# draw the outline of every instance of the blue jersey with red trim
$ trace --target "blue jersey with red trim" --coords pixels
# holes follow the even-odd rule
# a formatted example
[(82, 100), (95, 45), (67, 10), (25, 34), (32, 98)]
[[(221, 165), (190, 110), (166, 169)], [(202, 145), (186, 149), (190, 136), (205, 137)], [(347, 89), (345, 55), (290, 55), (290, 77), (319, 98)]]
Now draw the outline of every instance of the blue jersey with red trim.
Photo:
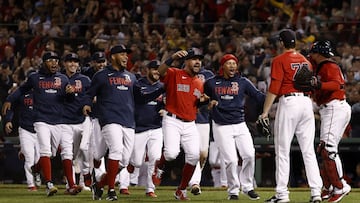
[(98, 116), (100, 125), (103, 126), (107, 124), (115, 123), (130, 128), (135, 128), (134, 111), (135, 102), (134, 104), (133, 86), (136, 81), (136, 78), (134, 74), (126, 70), (116, 70), (110, 65), (99, 71), (93, 76), (89, 90), (87, 93), (88, 98), (86, 104), (88, 105), (92, 105), (93, 98), (96, 96), (96, 104), (98, 108)]
[(72, 98), (70, 99), (65, 100), (64, 115), (64, 124), (78, 124), (82, 123), (85, 119), (85, 117), (82, 111), (82, 109), (86, 102), (86, 92), (90, 87), (91, 82), (89, 78), (88, 77), (84, 75), (79, 73), (76, 73), (70, 77), (69, 78), (68, 76), (70, 85), (75, 89), (75, 91)]
[(261, 104), (264, 103), (265, 98), (265, 94), (260, 91), (245, 77), (237, 76), (227, 79), (222, 76), (217, 76), (210, 79), (205, 82), (204, 89), (205, 94), (209, 96), (210, 100), (214, 100), (218, 101), (218, 105), (214, 106), (214, 107), (211, 111), (211, 116), (215, 123), (223, 125), (232, 124), (236, 124), (240, 123), (245, 122), (245, 109), (244, 107), (245, 103), (246, 95), (252, 97)]
[(30, 132), (35, 133), (34, 126), (33, 128), (34, 119), (35, 113), (34, 115), (33, 102), (33, 95), (32, 91), (20, 96), (20, 98), (12, 104), (12, 108), (8, 111), (6, 112), (5, 119), (5, 123), (9, 122), (13, 122), (12, 121), (14, 117), (14, 113), (18, 113), (18, 125), (22, 128)]
[(63, 124), (64, 103), (65, 99), (70, 96), (65, 92), (65, 87), (69, 84), (69, 80), (64, 74), (57, 72), (53, 74), (50, 73), (43, 68), (42, 68), (37, 72), (30, 74), (28, 78), (15, 92), (8, 96), (7, 101), (12, 103), (19, 99), (21, 95), (23, 95), (33, 89), (34, 104), (34, 108), (35, 116), (34, 122), (44, 122), (48, 124)]
[(135, 103), (135, 117), (136, 125), (135, 132), (138, 133), (143, 132), (147, 130), (160, 128), (162, 125), (162, 117), (159, 112), (162, 109), (164, 109), (163, 94), (164, 92), (163, 83), (159, 82), (159, 81), (152, 84), (149, 81), (146, 77), (139, 79), (137, 83), (134, 87)]

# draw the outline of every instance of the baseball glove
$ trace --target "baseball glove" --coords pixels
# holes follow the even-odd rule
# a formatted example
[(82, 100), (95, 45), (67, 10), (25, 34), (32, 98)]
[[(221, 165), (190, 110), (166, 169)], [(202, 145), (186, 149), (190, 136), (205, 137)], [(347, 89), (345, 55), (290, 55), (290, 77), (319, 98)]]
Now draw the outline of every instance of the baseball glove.
[(307, 92), (312, 90), (313, 88), (312, 82), (313, 72), (309, 69), (307, 64), (303, 64), (297, 71), (294, 76), (294, 85), (295, 89), (296, 89), (303, 92)]
[(268, 117), (264, 118), (263, 118), (260, 116), (259, 116), (257, 121), (256, 122), (259, 133), (263, 135), (269, 139), (272, 134), (271, 131), (270, 122)]

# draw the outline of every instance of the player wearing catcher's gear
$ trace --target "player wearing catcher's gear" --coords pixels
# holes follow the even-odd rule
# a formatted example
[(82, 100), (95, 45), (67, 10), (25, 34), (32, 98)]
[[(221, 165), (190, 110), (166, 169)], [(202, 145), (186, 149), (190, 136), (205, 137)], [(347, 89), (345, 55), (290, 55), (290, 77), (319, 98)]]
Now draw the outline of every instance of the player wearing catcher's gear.
[(295, 88), (293, 79), (297, 69), (305, 65), (312, 71), (311, 63), (301, 54), (295, 50), (296, 40), (295, 33), (291, 30), (285, 29), (279, 32), (280, 42), (285, 48), (282, 54), (274, 57), (271, 67), (271, 83), (265, 101), (261, 118), (267, 118), (271, 107), (276, 98), (280, 98), (275, 118), (274, 127), (275, 162), (276, 166), (275, 176), (276, 180), (276, 194), (265, 202), (290, 202), (288, 186), (290, 165), (290, 151), (292, 139), (296, 135), (302, 154), (303, 160), (305, 167), (306, 174), (311, 191), (311, 197), (310, 202), (317, 203), (321, 202), (320, 192), (321, 194), (322, 181), (320, 176), (314, 148), (315, 127), (314, 114), (312, 105), (312, 101), (306, 92), (302, 92)]
[[(205, 164), (206, 160), (208, 156), (209, 144), (210, 129), (209, 118), (209, 111), (207, 107), (207, 104), (203, 104), (199, 106), (199, 108), (195, 122), (199, 133), (200, 139), (200, 159), (196, 166), (194, 173), (190, 181), (189, 180), (189, 185), (191, 188), (191, 193), (195, 195), (197, 195), (201, 194), (200, 183), (202, 175), (202, 170)], [(215, 76), (214, 75), (211, 71), (209, 71), (202, 67), (200, 71), (197, 75), (197, 76), (203, 83), (208, 79)]]
[(315, 70), (316, 74), (312, 83), (315, 90), (314, 98), (316, 102), (320, 107), (319, 113), (320, 113), (321, 124), (320, 135), (320, 144), (318, 148), (318, 152), (322, 158), (321, 173), (324, 185), (322, 196), (323, 199), (329, 199), (328, 202), (338, 202), (346, 195), (350, 192), (351, 188), (343, 178), (343, 172), (341, 160), (338, 153), (338, 147), (346, 127), (349, 123), (351, 115), (351, 106), (346, 102), (345, 89), (345, 81), (340, 67), (330, 58), (334, 55), (333, 50), (329, 41), (316, 41), (313, 45), (310, 51), (310, 59), (317, 65)]
[[(245, 116), (244, 107), (246, 95), (254, 98), (257, 102), (264, 103), (265, 96), (261, 91), (257, 90), (255, 86), (247, 79), (238, 75), (238, 60), (233, 54), (225, 54), (221, 59), (220, 64), (223, 71), (223, 75), (217, 76), (208, 80), (204, 86), (204, 92), (210, 99), (209, 108), (211, 109), (211, 113), (214, 139), (226, 164), (226, 171), (228, 183), (228, 200), (237, 200), (240, 189), (240, 181), (242, 190), (250, 199), (255, 200), (260, 199), (259, 195), (255, 192), (253, 184), (254, 180), (255, 164), (255, 149), (251, 135), (245, 121)], [(237, 171), (238, 161), (237, 150), (242, 158), (242, 168), (240, 180)]]
[[(48, 196), (54, 195), (58, 190), (53, 184), (51, 176), (51, 162), (50, 157), (56, 155), (55, 152), (60, 143), (62, 159), (70, 161), (70, 167), (64, 168), (65, 174), (71, 174), (71, 176), (67, 176), (67, 180), (70, 188), (76, 188), (72, 175), (72, 163), (71, 163), (73, 156), (72, 149), (72, 145), (62, 145), (62, 143), (72, 143), (72, 137), (63, 137), (62, 128), (64, 108), (64, 101), (70, 97), (72, 97), (73, 89), (69, 83), (68, 77), (58, 72), (59, 66), (59, 58), (57, 54), (53, 52), (45, 52), (42, 58), (43, 64), (39, 71), (30, 75), (24, 84), (23, 84), (12, 94), (8, 96), (7, 100), (8, 102), (4, 104), (5, 110), (9, 109), (12, 103), (32, 89), (33, 90), (35, 118), (34, 123), (34, 128), (37, 134), (39, 145), (40, 158), (39, 161), (46, 184), (46, 191)], [(78, 192), (74, 190), (74, 195)]]
[(161, 158), (163, 142), (163, 135), (161, 126), (162, 116), (159, 114), (164, 107), (163, 96), (164, 90), (163, 85), (159, 80), (160, 75), (157, 69), (160, 65), (160, 61), (154, 60), (147, 65), (147, 72), (146, 76), (139, 79), (137, 84), (134, 86), (135, 106), (135, 120), (136, 124), (135, 133), (135, 145), (130, 162), (130, 166), (134, 166), (140, 168), (145, 160), (145, 155), (147, 155), (148, 161), (147, 168), (146, 195), (150, 197), (158, 197), (155, 193), (155, 186), (152, 179), (152, 174), (155, 167), (155, 161)]
[[(73, 87), (74, 91), (74, 97), (70, 100), (66, 100), (64, 104), (64, 117), (62, 129), (63, 129), (63, 136), (70, 136), (73, 140), (72, 144), (73, 146), (73, 157), (76, 164), (79, 164), (80, 170), (84, 177), (86, 187), (91, 187), (91, 179), (89, 161), (88, 151), (89, 147), (91, 126), (91, 122), (89, 117), (85, 117), (82, 112), (82, 108), (85, 102), (86, 98), (86, 92), (90, 86), (90, 79), (86, 76), (79, 73), (79, 58), (77, 54), (73, 53), (70, 53), (64, 56), (64, 74), (69, 78), (69, 84)], [(63, 163), (65, 168), (68, 163), (64, 160)], [(67, 191), (71, 193), (71, 187)], [(66, 144), (71, 144), (69, 143), (63, 143)]]
[(119, 171), (119, 160), (122, 168), (128, 165), (134, 143), (135, 124), (134, 115), (134, 105), (133, 86), (136, 81), (135, 75), (126, 70), (129, 50), (123, 45), (115, 45), (110, 49), (111, 59), (111, 64), (95, 74), (92, 79), (91, 86), (88, 92), (89, 99), (83, 109), (84, 114), (87, 115), (91, 112), (91, 107), (93, 99), (96, 95), (96, 104), (98, 108), (99, 118), (99, 122), (102, 128), (101, 133), (104, 139), (106, 146), (100, 145), (96, 145), (96, 151), (101, 152), (96, 155), (94, 153), (94, 159), (100, 160), (105, 154), (108, 147), (109, 150), (106, 172), (100, 182), (93, 184), (93, 199), (101, 199), (102, 192), (100, 188), (107, 184), (108, 186), (108, 194), (106, 199), (112, 201), (117, 200), (117, 196), (115, 190), (115, 180), (116, 176)]
[[(34, 177), (32, 171), (31, 167), (37, 164), (40, 156), (39, 153), (39, 145), (37, 140), (37, 136), (33, 126), (34, 120), (33, 99), (33, 95), (32, 91), (25, 94), (20, 96), (19, 100), (12, 104), (12, 108), (6, 112), (4, 119), (5, 127), (5, 132), (9, 134), (13, 129), (13, 125), (12, 121), (14, 117), (14, 113), (18, 113), (19, 123), (18, 131), (21, 151), (25, 159), (24, 164), (25, 175), (26, 177), (28, 189), (30, 191), (37, 191), (37, 187), (39, 187), (41, 183), (40, 175), (39, 177)], [(36, 183), (33, 178), (38, 178), (40, 182)]]
[[(157, 162), (155, 170), (158, 171), (158, 166), (162, 165), (164, 160), (169, 161), (176, 159), (176, 158), (180, 152), (180, 145), (184, 149), (185, 155), (185, 164), (183, 168), (181, 182), (174, 194), (175, 198), (179, 200), (190, 200), (187, 196), (187, 187), (193, 173), (196, 165), (199, 160), (200, 153), (199, 144), (199, 136), (195, 122), (197, 110), (197, 106), (203, 95), (203, 85), (200, 79), (196, 77), (201, 68), (201, 60), (203, 56), (198, 48), (192, 48), (186, 51), (182, 50), (176, 52), (159, 67), (160, 79), (164, 84), (166, 92), (166, 104), (165, 108), (167, 112), (165, 116), (163, 117), (162, 126), (164, 138), (164, 148), (163, 155), (160, 161)], [(179, 69), (170, 67), (174, 60), (178, 60), (180, 59), (185, 59), (184, 65), (184, 69)]]

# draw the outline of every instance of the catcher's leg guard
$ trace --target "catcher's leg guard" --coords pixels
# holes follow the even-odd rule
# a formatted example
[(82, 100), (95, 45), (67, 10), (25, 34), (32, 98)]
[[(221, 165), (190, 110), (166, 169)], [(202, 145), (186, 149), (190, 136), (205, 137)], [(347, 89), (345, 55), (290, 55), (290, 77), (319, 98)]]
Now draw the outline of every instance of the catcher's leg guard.
[(323, 160), (324, 174), (327, 178), (327, 179), (330, 183), (332, 185), (337, 188), (343, 188), (343, 185), (341, 181), (341, 177), (339, 177), (339, 173), (338, 173), (336, 164), (335, 159), (337, 155), (338, 154), (333, 152), (329, 152), (324, 148), (322, 148), (320, 153)]

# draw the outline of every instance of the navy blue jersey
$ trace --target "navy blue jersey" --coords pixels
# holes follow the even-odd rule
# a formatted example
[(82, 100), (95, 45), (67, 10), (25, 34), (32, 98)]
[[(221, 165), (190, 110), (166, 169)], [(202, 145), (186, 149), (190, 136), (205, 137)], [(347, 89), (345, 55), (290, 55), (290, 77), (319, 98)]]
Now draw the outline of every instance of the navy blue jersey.
[(96, 96), (96, 104), (98, 108), (98, 116), (100, 125), (103, 126), (107, 124), (115, 123), (130, 128), (135, 128), (134, 111), (135, 102), (134, 104), (133, 86), (136, 81), (135, 75), (126, 70), (122, 70), (118, 71), (114, 69), (110, 64), (104, 68), (96, 73), (92, 79), (90, 88), (87, 94), (88, 98), (86, 103), (88, 105), (92, 105), (93, 98)]
[(91, 80), (92, 78), (97, 71), (96, 71), (94, 67), (90, 66), (91, 67), (85, 67), (81, 69), (81, 73), (86, 76), (88, 76)]
[[(204, 123), (209, 123), (209, 112), (207, 104), (208, 103), (199, 105), (197, 115), (195, 122), (197, 123), (206, 124)], [(215, 77), (214, 76), (213, 72), (204, 68), (202, 68), (198, 74), (197, 76), (204, 84), (205, 82), (205, 81), (213, 77)]]
[(217, 76), (210, 79), (205, 82), (204, 89), (205, 94), (209, 96), (210, 100), (214, 100), (218, 101), (218, 105), (213, 108), (211, 112), (212, 119), (218, 124), (224, 125), (229, 124), (237, 124), (245, 121), (245, 111), (244, 107), (246, 99), (246, 95), (252, 97), (261, 104), (264, 103), (265, 98), (265, 94), (258, 90), (256, 88), (246, 77), (237, 76), (227, 79), (221, 76)]
[(85, 117), (82, 111), (83, 106), (86, 104), (86, 93), (89, 88), (91, 83), (90, 79), (86, 76), (79, 73), (76, 73), (70, 77), (69, 78), (69, 82), (75, 90), (73, 97), (73, 98), (65, 100), (64, 107), (64, 124), (78, 124), (82, 123), (85, 119)]
[(5, 118), (5, 123), (10, 122), (12, 121), (14, 117), (14, 113), (18, 113), (18, 123), (20, 127), (30, 132), (35, 133), (35, 131), (33, 125), (35, 116), (34, 118), (33, 99), (33, 94), (30, 90), (30, 92), (20, 96), (20, 98), (12, 104), (12, 108), (6, 113)]
[(162, 125), (162, 118), (159, 113), (160, 110), (164, 108), (163, 97), (164, 90), (163, 83), (159, 82), (160, 81), (151, 84), (146, 77), (142, 77), (144, 78), (140, 78), (134, 87), (135, 105), (135, 121), (136, 125), (135, 132), (138, 133), (143, 132), (147, 130), (160, 128)]
[(37, 72), (33, 73), (29, 75), (28, 79), (12, 94), (8, 96), (7, 101), (12, 103), (19, 99), (21, 95), (23, 95), (33, 89), (34, 104), (35, 118), (34, 122), (44, 122), (48, 124), (59, 124), (63, 123), (64, 101), (68, 95), (67, 95), (65, 91), (65, 87), (69, 84), (68, 78), (64, 75), (58, 72), (51, 74), (42, 68)]

